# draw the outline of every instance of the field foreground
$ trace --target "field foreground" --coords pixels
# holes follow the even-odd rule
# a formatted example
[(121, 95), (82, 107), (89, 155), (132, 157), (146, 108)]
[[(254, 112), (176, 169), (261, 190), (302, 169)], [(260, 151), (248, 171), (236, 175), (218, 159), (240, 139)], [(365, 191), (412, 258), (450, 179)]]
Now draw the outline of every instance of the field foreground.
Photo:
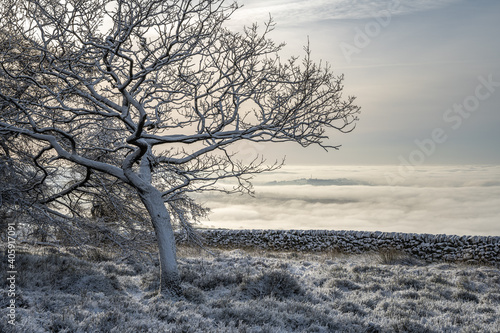
[[(6, 288), (2, 290), (0, 332), (270, 332), (500, 332), (500, 271), (499, 267), (445, 263), (427, 263), (393, 252), (359, 255), (346, 255), (330, 253), (307, 253), (246, 250), (219, 250), (213, 255), (184, 246), (178, 251), (183, 283), (183, 296), (176, 299), (157, 297), (158, 271), (157, 262), (132, 257), (122, 258), (110, 258), (96, 250), (95, 255), (84, 260), (67, 255), (33, 253), (17, 254), (17, 269), (16, 326), (8, 325), (6, 318), (8, 300)], [(6, 287), (6, 256), (1, 263), (2, 280)]]

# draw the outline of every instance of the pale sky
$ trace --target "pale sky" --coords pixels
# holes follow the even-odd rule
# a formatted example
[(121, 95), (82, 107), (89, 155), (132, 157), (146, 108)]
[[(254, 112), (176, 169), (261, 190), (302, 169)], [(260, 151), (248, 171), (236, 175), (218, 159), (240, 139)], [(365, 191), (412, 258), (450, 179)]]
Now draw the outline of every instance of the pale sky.
[(398, 165), (406, 161), (414, 165), (451, 164), (500, 164), (500, 10), (500, 1), (488, 0), (389, 1), (303, 0), (298, 1), (270, 0), (244, 0), (238, 2), (245, 6), (236, 12), (229, 25), (236, 27), (254, 22), (263, 23), (271, 13), (277, 25), (270, 37), (277, 42), (287, 42), (283, 55), (301, 55), (302, 49), (309, 39), (314, 58), (331, 64), (336, 74), (345, 74), (345, 93), (357, 96), (357, 103), (362, 109), (357, 128), (350, 134), (332, 133), (331, 144), (342, 144), (341, 150), (327, 153), (316, 147), (304, 149), (296, 145), (255, 146), (250, 143), (243, 147), (251, 154), (258, 152), (271, 159), (287, 154), (287, 164), (326, 164), (330, 165), (353, 164), (365, 165), (374, 164)]

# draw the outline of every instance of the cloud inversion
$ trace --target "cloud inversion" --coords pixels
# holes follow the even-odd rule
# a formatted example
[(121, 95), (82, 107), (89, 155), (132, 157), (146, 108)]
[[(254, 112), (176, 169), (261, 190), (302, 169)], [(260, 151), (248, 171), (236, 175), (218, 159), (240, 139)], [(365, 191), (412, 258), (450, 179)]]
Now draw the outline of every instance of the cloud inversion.
[[(287, 229), (318, 229), (383, 231), (469, 235), (500, 235), (500, 181), (500, 167), (489, 166), (475, 167), (430, 167), (414, 169), (399, 186), (390, 186), (384, 178), (387, 173), (399, 172), (397, 167), (372, 167), (317, 167), (297, 168), (289, 167), (272, 174), (263, 175), (256, 180), (255, 185), (256, 196), (252, 198), (248, 196), (217, 194), (203, 195), (201, 199), (212, 209), (209, 221), (204, 221), (202, 225), (226, 228)], [(264, 185), (271, 179), (282, 181), (305, 178), (324, 178), (329, 175), (330, 179), (345, 178), (371, 185), (329, 185), (325, 186), (303, 185)]]

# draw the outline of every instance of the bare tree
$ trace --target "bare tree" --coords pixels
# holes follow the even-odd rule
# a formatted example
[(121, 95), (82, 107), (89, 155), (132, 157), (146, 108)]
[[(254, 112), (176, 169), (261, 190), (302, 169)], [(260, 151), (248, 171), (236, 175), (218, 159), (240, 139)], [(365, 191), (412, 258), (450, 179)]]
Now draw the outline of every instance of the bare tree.
[[(53, 209), (49, 205), (87, 186), (93, 175), (106, 175), (134, 189), (148, 213), (157, 238), (161, 268), (161, 291), (177, 294), (180, 287), (172, 220), (186, 221), (201, 208), (188, 198), (189, 192), (215, 190), (252, 192), (250, 181), (253, 174), (278, 168), (280, 163), (268, 165), (259, 157), (248, 164), (238, 160), (238, 154), (230, 150), (230, 145), (243, 140), (255, 142), (296, 142), (305, 147), (314, 144), (326, 149), (339, 147), (325, 144), (328, 128), (347, 133), (353, 129), (360, 108), (353, 104), (354, 97), (341, 98), (343, 76), (335, 76), (329, 67), (313, 63), (307, 46), (304, 59), (293, 58), (282, 62), (278, 54), (283, 45), (277, 45), (267, 37), (274, 27), (271, 20), (260, 30), (256, 24), (237, 33), (223, 26), (238, 6), (221, 1), (157, 0), (23, 0), (2, 0), (0, 30), (6, 32), (0, 57), (0, 102), (3, 111), (0, 115), (0, 134), (28, 137), (36, 151), (32, 156), (33, 163), (44, 173), (43, 182), (61, 180), (69, 168), (79, 169), (72, 182), (66, 182), (40, 201), (45, 204), (48, 214), (71, 214), (65, 209)], [(226, 178), (237, 179), (235, 188), (223, 188), (217, 182)]]

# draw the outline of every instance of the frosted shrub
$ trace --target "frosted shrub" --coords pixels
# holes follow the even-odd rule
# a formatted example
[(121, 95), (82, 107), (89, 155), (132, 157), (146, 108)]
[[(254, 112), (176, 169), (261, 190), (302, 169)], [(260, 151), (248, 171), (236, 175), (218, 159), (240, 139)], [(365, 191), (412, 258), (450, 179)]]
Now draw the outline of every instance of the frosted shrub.
[(157, 272), (153, 272), (151, 271), (141, 276), (141, 286), (144, 291), (151, 292), (157, 291), (159, 287), (159, 277)]
[(183, 288), (183, 295), (188, 301), (193, 303), (200, 304), (204, 303), (206, 299), (204, 294), (203, 291), (198, 288), (194, 287)]
[(384, 250), (380, 250), (378, 254), (378, 263), (386, 265), (394, 265), (398, 264), (403, 265), (414, 265), (418, 263), (416, 259), (401, 251), (394, 249), (386, 249)]
[(337, 288), (342, 290), (343, 291), (348, 291), (360, 289), (359, 285), (347, 279), (331, 279), (325, 283), (325, 287), (330, 288)]
[(412, 289), (417, 290), (417, 291), (422, 289), (425, 287), (423, 283), (417, 279), (403, 276), (398, 276), (394, 281), (393, 291), (394, 290), (403, 290)]
[(64, 314), (54, 313), (49, 320), (49, 325), (46, 327), (52, 332), (71, 332), (75, 330), (75, 326), (73, 322), (71, 321), (75, 319), (70, 317)]
[(478, 298), (475, 294), (465, 291), (459, 291), (454, 294), (455, 297), (458, 301), (471, 302), (479, 303), (479, 299)]
[(246, 280), (241, 286), (241, 289), (248, 295), (253, 298), (261, 298), (267, 296), (271, 296), (280, 299), (287, 298), (295, 294), (301, 293), (301, 288), (295, 277), (294, 277), (285, 271), (278, 270), (268, 272), (264, 272), (260, 276)]
[(89, 261), (96, 262), (101, 262), (108, 261), (112, 260), (113, 256), (113, 254), (109, 252), (96, 247), (90, 247), (86, 252), (85, 258), (89, 260)]
[(413, 321), (411, 321), (407, 319), (403, 319), (403, 320), (397, 322), (393, 324), (393, 332), (401, 333), (406, 332), (424, 333), (428, 333), (437, 332), (427, 328), (420, 324)]
[(207, 272), (201, 275), (194, 273), (181, 274), (181, 278), (185, 281), (190, 283), (194, 286), (206, 291), (215, 289), (219, 287), (228, 287), (232, 285), (236, 285), (240, 284), (243, 280), (243, 276), (240, 274), (231, 273), (211, 272)]
[(339, 305), (339, 311), (343, 313), (350, 313), (361, 316), (365, 316), (367, 314), (366, 313), (362, 308), (362, 307), (357, 304), (350, 302), (344, 302)]
[(430, 283), (431, 282), (438, 284), (446, 285), (450, 285), (450, 282), (444, 278), (443, 277), (441, 274), (436, 274), (438, 275), (432, 275), (434, 276), (430, 279)]

